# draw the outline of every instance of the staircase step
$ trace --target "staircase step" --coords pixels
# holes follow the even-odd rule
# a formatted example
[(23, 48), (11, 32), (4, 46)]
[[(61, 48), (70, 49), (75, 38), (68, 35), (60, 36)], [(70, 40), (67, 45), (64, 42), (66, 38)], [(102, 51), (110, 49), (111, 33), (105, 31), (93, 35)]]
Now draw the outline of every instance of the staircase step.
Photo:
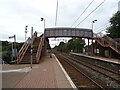
[[(40, 40), (40, 37), (36, 37), (33, 43), (33, 54), (32, 55), (33, 59), (33, 63), (36, 63), (36, 56), (39, 44)], [(23, 64), (27, 64), (30, 63), (31, 50), (31, 46), (30, 45), (24, 56), (21, 62), (19, 63)]]
[[(22, 64), (30, 64), (30, 61), (25, 61), (23, 62), (19, 62)], [(31, 62), (34, 64), (37, 62), (35, 61)]]
[[(30, 59), (31, 59), (31, 58), (31, 57), (24, 57), (26, 58), (21, 59), (23, 60), (28, 59), (26, 60)], [(33, 60), (34, 59), (36, 59), (36, 57), (32, 57)]]

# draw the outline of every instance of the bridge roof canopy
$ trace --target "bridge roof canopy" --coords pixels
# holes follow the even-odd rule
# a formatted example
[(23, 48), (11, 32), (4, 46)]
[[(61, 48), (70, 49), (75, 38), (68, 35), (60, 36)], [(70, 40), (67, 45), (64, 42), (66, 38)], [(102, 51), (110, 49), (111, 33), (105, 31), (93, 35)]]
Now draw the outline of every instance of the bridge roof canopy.
[(93, 37), (93, 33), (92, 29), (78, 28), (74, 28), (64, 27), (61, 27), (57, 28), (45, 28), (45, 37), (49, 37), (47, 38), (54, 37), (79, 37), (92, 38)]

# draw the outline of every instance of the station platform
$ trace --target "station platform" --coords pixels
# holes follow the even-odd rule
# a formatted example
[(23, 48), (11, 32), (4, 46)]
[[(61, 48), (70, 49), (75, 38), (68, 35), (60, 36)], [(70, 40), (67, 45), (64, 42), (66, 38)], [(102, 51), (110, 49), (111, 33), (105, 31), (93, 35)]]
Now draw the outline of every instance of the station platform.
[(113, 63), (118, 64), (120, 64), (120, 60), (118, 59), (108, 58), (97, 56), (89, 56), (84, 54), (76, 53), (70, 53), (73, 54), (78, 55), (90, 58), (95, 59), (101, 60), (104, 61)]
[(40, 64), (34, 64), (32, 69), (30, 70), (32, 71), (27, 72), (29, 73), (25, 75), (23, 79), (22, 77), (22, 81), (21, 79), (20, 82), (13, 88), (68, 88), (74, 90), (72, 89), (76, 89), (76, 87), (66, 72), (60, 63), (57, 59), (55, 55), (53, 54), (52, 53), (52, 58), (49, 57), (51, 56), (46, 56), (41, 59)]

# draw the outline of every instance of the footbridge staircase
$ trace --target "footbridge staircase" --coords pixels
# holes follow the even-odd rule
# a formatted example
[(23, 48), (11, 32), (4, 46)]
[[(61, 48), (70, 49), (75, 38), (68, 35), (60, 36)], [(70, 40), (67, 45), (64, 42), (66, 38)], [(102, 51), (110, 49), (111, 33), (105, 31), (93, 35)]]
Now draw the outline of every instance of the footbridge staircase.
[[(31, 49), (31, 38), (28, 38), (21, 48), (17, 54), (17, 63), (20, 64), (26, 64), (30, 63)], [(32, 40), (33, 42), (33, 51), (32, 56), (33, 60), (33, 64), (35, 64), (39, 63), (42, 53), (42, 48), (44, 44), (44, 35), (42, 34), (41, 36), (37, 37), (38, 36), (33, 36)]]
[(106, 35), (100, 32), (101, 33), (98, 33), (94, 34), (96, 33), (92, 34), (95, 36), (93, 36), (95, 41), (97, 41), (97, 43), (98, 43), (103, 47), (108, 47), (115, 51), (119, 54), (120, 54), (120, 43), (119, 43), (113, 39)]

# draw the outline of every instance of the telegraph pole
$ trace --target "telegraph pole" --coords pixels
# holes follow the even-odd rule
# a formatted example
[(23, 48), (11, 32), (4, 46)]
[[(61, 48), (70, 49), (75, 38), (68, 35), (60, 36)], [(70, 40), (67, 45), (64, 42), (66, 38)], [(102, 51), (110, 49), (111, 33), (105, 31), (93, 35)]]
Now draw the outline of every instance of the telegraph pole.
[(58, 0), (57, 1), (56, 12), (55, 24), (55, 27), (57, 25), (57, 21), (58, 11)]

